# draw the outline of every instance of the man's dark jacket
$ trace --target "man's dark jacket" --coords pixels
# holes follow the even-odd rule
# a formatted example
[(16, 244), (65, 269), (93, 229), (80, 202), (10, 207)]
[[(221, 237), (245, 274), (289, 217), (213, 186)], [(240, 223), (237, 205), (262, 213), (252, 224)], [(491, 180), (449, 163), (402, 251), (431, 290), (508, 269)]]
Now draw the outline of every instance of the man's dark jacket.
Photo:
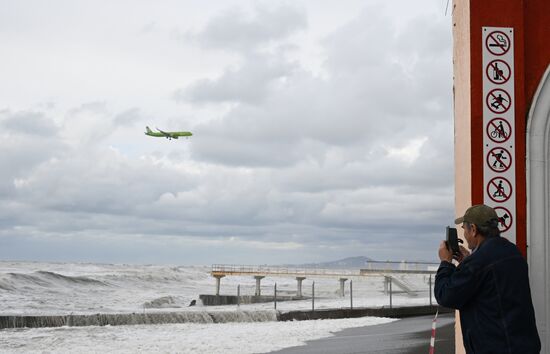
[(537, 331), (529, 284), (527, 263), (515, 245), (501, 237), (487, 238), (474, 253), (467, 257), (456, 267), (449, 262), (443, 261), (438, 269), (435, 282), (435, 296), (439, 304), (446, 307), (460, 310), (460, 317), (464, 343), (467, 353), (518, 353), (527, 354), (540, 352), (541, 346)]

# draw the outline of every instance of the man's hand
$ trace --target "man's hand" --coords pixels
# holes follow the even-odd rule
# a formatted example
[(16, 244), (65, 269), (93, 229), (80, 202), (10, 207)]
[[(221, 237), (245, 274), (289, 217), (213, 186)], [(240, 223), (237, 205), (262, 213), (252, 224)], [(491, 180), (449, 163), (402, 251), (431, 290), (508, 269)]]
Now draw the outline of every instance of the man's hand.
[(451, 251), (447, 248), (447, 245), (445, 241), (442, 241), (440, 244), (439, 250), (438, 254), (441, 261), (446, 261), (450, 263), (452, 263), (453, 256)]
[(454, 258), (459, 262), (462, 262), (463, 259), (470, 255), (470, 253), (465, 247), (461, 246), (459, 246), (460, 252), (460, 254)]

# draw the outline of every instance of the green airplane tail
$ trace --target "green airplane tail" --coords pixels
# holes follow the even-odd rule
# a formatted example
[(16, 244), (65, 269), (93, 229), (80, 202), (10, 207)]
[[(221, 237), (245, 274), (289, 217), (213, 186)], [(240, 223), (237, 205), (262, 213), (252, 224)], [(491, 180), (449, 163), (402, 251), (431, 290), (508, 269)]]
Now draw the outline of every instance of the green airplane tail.
[(146, 129), (147, 133), (152, 133), (151, 129), (147, 126), (146, 125)]

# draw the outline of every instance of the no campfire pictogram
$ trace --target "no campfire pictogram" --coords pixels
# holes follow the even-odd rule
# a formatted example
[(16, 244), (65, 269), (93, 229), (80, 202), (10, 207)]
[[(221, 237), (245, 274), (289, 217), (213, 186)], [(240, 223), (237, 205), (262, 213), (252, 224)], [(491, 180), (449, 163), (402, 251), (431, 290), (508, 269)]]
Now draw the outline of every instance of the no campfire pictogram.
[(488, 79), (493, 83), (498, 85), (506, 83), (510, 79), (511, 71), (510, 66), (505, 61), (498, 59), (492, 61), (487, 65), (486, 70), (486, 74)]
[(510, 229), (513, 223), (513, 218), (511, 213), (506, 208), (502, 207), (495, 207), (494, 209), (497, 214), (498, 218), (498, 225), (500, 232), (505, 232)]
[(510, 123), (506, 119), (500, 118), (495, 118), (488, 122), (486, 129), (486, 133), (490, 140), (496, 143), (502, 143), (508, 140), (511, 134), (512, 130)]
[(510, 182), (505, 178), (499, 177), (491, 179), (487, 185), (487, 193), (491, 200), (495, 201), (500, 203), (505, 202), (509, 199), (512, 194), (512, 186)]
[(510, 167), (512, 163), (512, 157), (509, 151), (504, 148), (497, 147), (492, 149), (491, 149), (487, 155), (486, 160), (489, 168), (495, 172), (503, 172), (507, 171)]
[(504, 32), (500, 31), (492, 31), (486, 38), (486, 42), (485, 44), (487, 49), (490, 53), (494, 55), (499, 56), (506, 54), (510, 48), (510, 40), (508, 36)]
[(486, 100), (487, 107), (494, 113), (498, 114), (507, 112), (510, 107), (511, 103), (511, 99), (509, 94), (505, 90), (499, 89), (495, 89), (490, 91), (487, 95)]

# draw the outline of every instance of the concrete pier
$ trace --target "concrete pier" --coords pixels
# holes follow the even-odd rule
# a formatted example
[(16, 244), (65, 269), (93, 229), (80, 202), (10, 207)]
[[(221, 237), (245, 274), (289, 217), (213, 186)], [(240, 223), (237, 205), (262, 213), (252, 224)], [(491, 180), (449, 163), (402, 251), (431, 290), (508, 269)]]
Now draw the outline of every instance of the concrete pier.
[(265, 278), (265, 276), (254, 276), (255, 281), (256, 279), (256, 284), (255, 295), (257, 296), (261, 296), (261, 279)]
[(225, 277), (225, 275), (212, 275), (215, 277), (216, 281), (216, 295), (220, 296), (220, 288), (221, 278)]
[(345, 278), (341, 278), (339, 279), (340, 287), (340, 296), (343, 297), (344, 297), (345, 293), (345, 282), (349, 279)]
[(302, 282), (307, 278), (305, 277), (296, 277), (297, 283), (297, 297), (302, 297)]

